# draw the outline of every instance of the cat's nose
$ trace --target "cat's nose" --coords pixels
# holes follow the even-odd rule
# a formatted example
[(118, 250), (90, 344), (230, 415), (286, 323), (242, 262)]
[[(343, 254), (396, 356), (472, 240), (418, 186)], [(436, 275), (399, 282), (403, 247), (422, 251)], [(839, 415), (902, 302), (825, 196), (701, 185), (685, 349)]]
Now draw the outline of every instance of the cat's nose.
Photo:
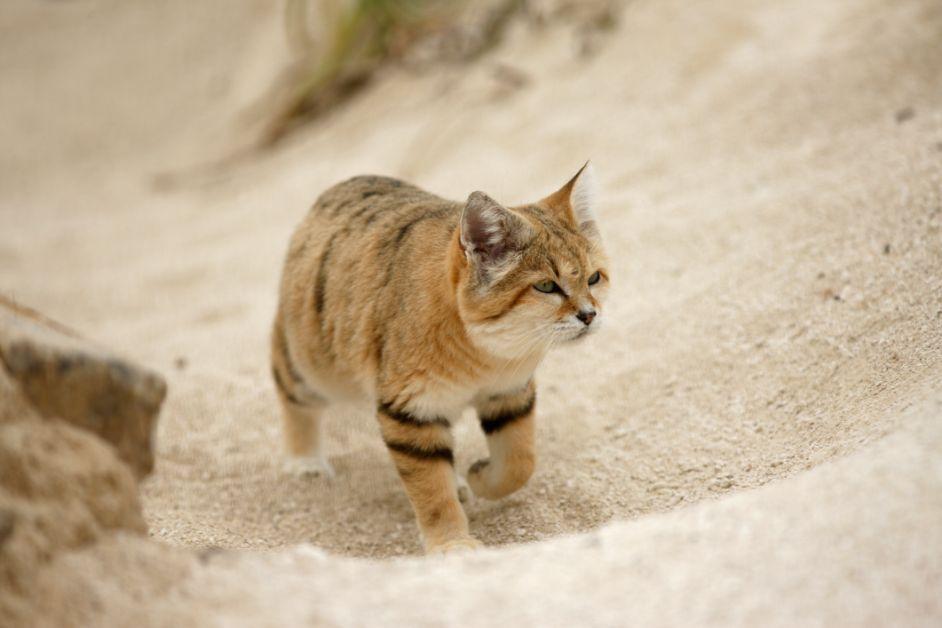
[(594, 309), (589, 309), (585, 310), (582, 310), (577, 313), (576, 317), (587, 326), (591, 324), (597, 313)]

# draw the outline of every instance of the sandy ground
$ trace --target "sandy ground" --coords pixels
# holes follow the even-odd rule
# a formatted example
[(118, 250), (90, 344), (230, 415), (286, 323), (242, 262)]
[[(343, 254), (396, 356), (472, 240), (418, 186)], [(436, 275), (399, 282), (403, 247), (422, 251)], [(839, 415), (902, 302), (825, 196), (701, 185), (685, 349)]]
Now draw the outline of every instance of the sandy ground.
[(127, 538), (68, 555), (38, 586), (44, 592), (42, 617), (62, 617), (61, 598), (70, 612), (98, 607), (95, 625), (346, 626), (518, 626), (937, 626), (942, 615), (942, 574), (937, 553), (942, 545), (942, 468), (939, 453), (942, 442), (942, 395), (903, 413), (904, 426), (874, 444), (780, 483), (628, 522), (610, 523), (597, 531), (442, 560), (418, 558), (380, 561), (331, 556), (306, 543), (270, 552), (204, 553), (196, 560)]
[[(281, 472), (279, 421), (267, 364), (267, 336), (281, 259), (289, 233), (319, 191), (341, 178), (366, 172), (395, 175), (454, 199), (480, 188), (506, 203), (532, 200), (556, 188), (590, 157), (604, 186), (599, 214), (616, 275), (608, 326), (589, 342), (551, 355), (539, 372), (539, 470), (526, 488), (507, 500), (468, 506), (472, 532), (492, 546), (588, 531), (614, 520), (634, 549), (663, 548), (666, 563), (708, 579), (711, 569), (744, 575), (738, 600), (766, 600), (780, 582), (753, 563), (775, 554), (778, 542), (804, 543), (788, 573), (797, 578), (855, 519), (869, 517), (864, 491), (893, 472), (913, 490), (880, 494), (915, 518), (905, 526), (871, 521), (858, 550), (918, 594), (940, 583), (942, 540), (928, 533), (942, 506), (921, 492), (939, 488), (938, 404), (942, 355), (942, 5), (932, 0), (897, 2), (639, 1), (626, 5), (617, 28), (590, 54), (580, 54), (575, 28), (560, 17), (541, 28), (519, 22), (499, 48), (471, 66), (388, 72), (368, 90), (273, 151), (219, 167), (204, 166), (246, 145), (247, 108), (285, 57), (278, 13), (264, 3), (165, 3), (161, 8), (111, 1), (36, 4), (19, 0), (6, 6), (0, 24), (0, 139), (0, 290), (165, 373), (171, 388), (158, 433), (157, 469), (142, 489), (152, 537), (183, 548), (274, 549), (306, 542), (339, 555), (385, 557), (420, 552), (413, 516), (366, 408), (344, 408), (328, 418), (328, 449), (339, 476), (332, 481), (293, 478)], [(940, 617), (922, 598), (894, 607), (862, 594), (857, 620)], [(823, 526), (751, 546), (727, 527), (747, 516), (757, 529), (804, 519)], [(728, 542), (730, 554), (713, 562), (672, 554), (663, 538)], [(472, 420), (456, 428), (461, 468), (484, 453), (484, 442)], [(245, 571), (277, 579), (278, 554), (239, 554)], [(867, 590), (839, 567), (854, 561), (851, 551), (836, 556), (831, 591)], [(725, 593), (708, 601), (728, 614), (696, 617), (750, 622)], [(902, 544), (921, 538), (925, 560), (906, 563), (887, 538)], [(815, 468), (835, 460), (847, 491), (827, 490), (836, 475)], [(807, 597), (809, 612), (823, 609), (843, 596)], [(534, 556), (565, 547), (558, 542), (531, 547)]]

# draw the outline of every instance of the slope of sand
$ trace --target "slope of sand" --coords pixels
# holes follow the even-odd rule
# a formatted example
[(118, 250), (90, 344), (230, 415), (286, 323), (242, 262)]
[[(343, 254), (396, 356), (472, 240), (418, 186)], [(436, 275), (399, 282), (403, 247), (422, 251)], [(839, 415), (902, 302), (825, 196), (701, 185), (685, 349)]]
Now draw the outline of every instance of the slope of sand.
[[(399, 176), (453, 199), (479, 188), (510, 204), (552, 192), (591, 156), (604, 187), (599, 210), (616, 281), (604, 330), (582, 345), (553, 353), (539, 372), (539, 470), (525, 489), (505, 501), (468, 506), (472, 531), (488, 545), (540, 540), (620, 522), (598, 534), (435, 563), (350, 561), (303, 548), (261, 554), (226, 553), (198, 564), (186, 550), (160, 551), (126, 540), (151, 558), (121, 561), (121, 546), (75, 557), (62, 569), (101, 574), (102, 585), (61, 594), (104, 598), (105, 616), (115, 621), (143, 612), (113, 583), (124, 580), (156, 596), (157, 619), (224, 612), (247, 621), (351, 620), (360, 610), (404, 621), (435, 617), (438, 602), (462, 614), (487, 603), (531, 619), (583, 617), (610, 624), (630, 609), (640, 621), (757, 622), (760, 618), (877, 621), (908, 614), (913, 623), (940, 618), (936, 592), (942, 576), (939, 409), (942, 321), (942, 6), (934, 2), (637, 2), (626, 5), (619, 24), (589, 56), (578, 54), (576, 29), (561, 16), (541, 28), (518, 23), (500, 47), (474, 64), (414, 74), (396, 70), (277, 150), (217, 167), (203, 166), (246, 145), (247, 103), (263, 91), (284, 56), (278, 13), (261, 2), (223, 3), (167, 3), (159, 9), (115, 2), (11, 3), (0, 25), (4, 89), (0, 94), (0, 289), (166, 373), (171, 388), (158, 433), (157, 470), (142, 488), (152, 536), (179, 548), (272, 549), (307, 543), (336, 554), (378, 558), (420, 552), (412, 514), (366, 408), (338, 408), (329, 419), (329, 453), (339, 476), (331, 482), (285, 476), (280, 470), (279, 423), (265, 355), (277, 277), (288, 233), (322, 188), (363, 171)], [(485, 452), (483, 439), (470, 419), (456, 429), (462, 468)], [(429, 608), (395, 602), (433, 582)], [(366, 577), (376, 577), (368, 595), (342, 592)]]
[(903, 413), (906, 426), (871, 446), (786, 481), (671, 512), (606, 525), (601, 530), (542, 543), (486, 550), (470, 557), (376, 561), (330, 556), (307, 543), (270, 553), (203, 553), (198, 560), (126, 539), (67, 557), (38, 586), (44, 593), (42, 618), (103, 608), (86, 615), (112, 625), (209, 625), (281, 626), (310, 625), (494, 626), (498, 625), (579, 626), (797, 626), (936, 626), (942, 613), (938, 592), (942, 582), (938, 551), (942, 543), (942, 469), (940, 465), (942, 397)]

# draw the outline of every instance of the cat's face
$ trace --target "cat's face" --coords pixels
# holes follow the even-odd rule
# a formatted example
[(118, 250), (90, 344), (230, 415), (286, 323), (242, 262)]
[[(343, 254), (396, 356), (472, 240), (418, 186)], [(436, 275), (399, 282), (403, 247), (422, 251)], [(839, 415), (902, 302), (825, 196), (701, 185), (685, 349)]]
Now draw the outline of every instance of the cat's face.
[(480, 192), (472, 194), (464, 211), (460, 239), (467, 263), (467, 270), (458, 289), (459, 309), (472, 341), (492, 354), (508, 359), (522, 359), (543, 353), (552, 346), (581, 339), (598, 329), (604, 319), (604, 303), (610, 284), (608, 266), (592, 211), (592, 173), (585, 168), (559, 191), (536, 204), (507, 209)]

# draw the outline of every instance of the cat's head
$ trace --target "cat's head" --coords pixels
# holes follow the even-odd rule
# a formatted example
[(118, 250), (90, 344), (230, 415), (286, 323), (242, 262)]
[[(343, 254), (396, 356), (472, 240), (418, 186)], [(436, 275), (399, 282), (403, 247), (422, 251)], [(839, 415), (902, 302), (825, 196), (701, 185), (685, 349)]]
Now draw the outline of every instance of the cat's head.
[(591, 164), (586, 164), (572, 179), (556, 192), (536, 203), (513, 207), (504, 207), (481, 191), (470, 194), (462, 213), (458, 241), (461, 255), (454, 276), (460, 315), (473, 342), (493, 354), (508, 359), (522, 358), (547, 349), (553, 345), (579, 339), (597, 329), (604, 318), (603, 305), (610, 281), (608, 266), (594, 214), (595, 182)]

